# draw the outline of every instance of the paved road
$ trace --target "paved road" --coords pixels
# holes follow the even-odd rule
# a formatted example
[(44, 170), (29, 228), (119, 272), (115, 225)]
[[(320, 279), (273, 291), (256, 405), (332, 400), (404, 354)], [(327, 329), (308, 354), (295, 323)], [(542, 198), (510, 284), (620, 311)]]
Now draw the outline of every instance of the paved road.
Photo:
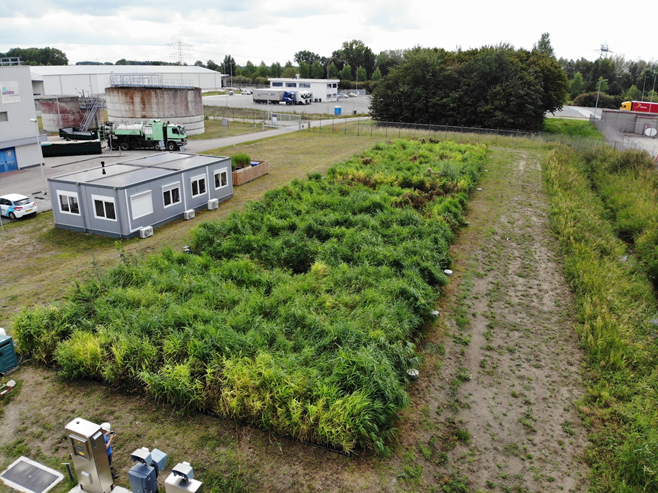
[[(36, 203), (39, 211), (47, 211), (52, 209), (50, 198), (44, 191), (44, 184), (48, 178), (56, 177), (70, 172), (97, 167), (103, 162), (107, 164), (126, 161), (161, 152), (150, 150), (112, 151), (105, 147), (101, 155), (85, 156), (68, 156), (44, 158), (44, 167), (32, 167), (6, 173), (0, 173), (0, 196), (11, 193), (18, 193), (32, 198)], [(243, 143), (298, 131), (299, 126), (284, 127), (231, 137), (203, 140), (191, 140), (185, 148), (185, 153), (198, 153), (222, 147), (226, 147)], [(317, 127), (332, 125), (334, 120), (329, 118), (321, 121), (311, 121), (310, 125)], [(340, 123), (346, 121), (369, 120), (363, 117), (357, 118), (340, 119)], [(307, 129), (310, 122), (304, 122), (303, 128)], [(60, 140), (59, 137), (50, 137), (49, 140)], [(4, 217), (2, 221), (9, 221)]]

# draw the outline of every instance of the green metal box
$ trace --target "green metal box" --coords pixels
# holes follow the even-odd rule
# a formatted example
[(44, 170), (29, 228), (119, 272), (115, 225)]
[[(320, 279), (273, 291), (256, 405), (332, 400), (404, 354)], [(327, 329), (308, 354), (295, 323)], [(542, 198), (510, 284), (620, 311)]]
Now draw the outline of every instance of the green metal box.
[(11, 337), (6, 335), (0, 335), (0, 373), (4, 374), (18, 365), (16, 353), (14, 348), (13, 341)]

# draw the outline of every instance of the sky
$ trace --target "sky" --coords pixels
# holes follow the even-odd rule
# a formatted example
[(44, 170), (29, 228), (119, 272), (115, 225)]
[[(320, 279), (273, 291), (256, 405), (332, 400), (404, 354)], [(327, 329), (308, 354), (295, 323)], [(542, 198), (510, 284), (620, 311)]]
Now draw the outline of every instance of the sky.
[(655, 60), (658, 56), (651, 29), (646, 29), (646, 42), (642, 42), (641, 31), (634, 22), (619, 22), (619, 16), (608, 13), (604, 4), (559, 0), (551, 2), (532, 2), (516, 0), (470, 0), (447, 3), (427, 0), (366, 0), (304, 1), (282, 0), (267, 1), (221, 0), (169, 1), (108, 0), (103, 2), (86, 0), (0, 0), (0, 53), (15, 47), (55, 47), (65, 52), (71, 65), (81, 61), (115, 62), (120, 59), (176, 61), (181, 59), (189, 65), (198, 60), (220, 63), (228, 53), (242, 66), (250, 59), (254, 64), (293, 61), (295, 52), (306, 50), (328, 57), (346, 41), (361, 40), (377, 54), (384, 50), (412, 48), (417, 45), (455, 50), (507, 43), (517, 48), (531, 49), (544, 32), (548, 32), (557, 57), (594, 60), (599, 57), (601, 44), (606, 44), (611, 52), (631, 60)]

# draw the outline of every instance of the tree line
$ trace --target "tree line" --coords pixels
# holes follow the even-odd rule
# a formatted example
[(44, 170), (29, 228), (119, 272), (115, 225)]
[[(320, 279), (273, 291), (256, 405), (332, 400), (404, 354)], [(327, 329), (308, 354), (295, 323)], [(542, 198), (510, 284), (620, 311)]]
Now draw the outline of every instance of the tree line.
[(232, 77), (234, 84), (267, 84), (268, 78), (294, 78), (298, 73), (301, 78), (322, 79), (326, 78), (339, 79), (346, 85), (361, 83), (367, 84), (372, 81), (378, 81), (388, 74), (393, 67), (400, 63), (403, 57), (404, 50), (384, 50), (377, 55), (360, 40), (344, 41), (341, 48), (332, 52), (331, 56), (325, 56), (306, 50), (296, 52), (294, 56), (294, 62), (289, 60), (283, 65), (277, 61), (269, 65), (262, 61), (257, 65), (249, 60), (243, 66), (237, 65), (234, 58), (230, 55), (226, 55), (221, 63), (217, 63), (211, 59), (206, 62), (196, 61), (195, 65), (218, 71)]

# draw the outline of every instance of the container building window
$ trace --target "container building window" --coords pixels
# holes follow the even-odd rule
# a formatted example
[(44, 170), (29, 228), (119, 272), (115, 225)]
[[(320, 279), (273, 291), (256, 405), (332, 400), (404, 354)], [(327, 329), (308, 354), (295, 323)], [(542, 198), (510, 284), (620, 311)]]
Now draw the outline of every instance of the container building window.
[(273, 82), (272, 85), (272, 87), (283, 87), (283, 83), (281, 82)]
[(215, 189), (217, 189), (225, 187), (228, 185), (228, 173), (226, 169), (216, 171), (214, 175), (215, 183)]
[(163, 199), (165, 208), (179, 203), (181, 202), (180, 183), (174, 184), (163, 187)]
[(192, 190), (192, 196), (195, 197), (206, 193), (206, 180), (205, 176), (198, 176), (193, 178), (191, 182)]
[(60, 212), (68, 214), (80, 215), (78, 196), (76, 192), (57, 191), (59, 205), (60, 207)]
[(5, 112), (0, 112), (0, 122), (8, 122), (8, 114), (5, 110)]
[(112, 197), (108, 197), (102, 196), (92, 195), (92, 199), (94, 204), (94, 213), (96, 218), (111, 220), (116, 221), (116, 216), (114, 200)]
[(287, 84), (286, 82), (286, 87), (297, 87), (297, 83), (293, 82), (288, 82)]

